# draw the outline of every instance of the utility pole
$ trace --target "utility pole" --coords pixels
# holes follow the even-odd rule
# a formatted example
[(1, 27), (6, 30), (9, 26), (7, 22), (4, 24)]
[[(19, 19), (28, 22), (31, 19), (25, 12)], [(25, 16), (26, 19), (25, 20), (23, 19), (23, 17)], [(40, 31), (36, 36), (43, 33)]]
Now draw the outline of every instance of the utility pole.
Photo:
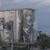
[(14, 34), (13, 29), (13, 21), (11, 21), (11, 50), (13, 50), (13, 32)]

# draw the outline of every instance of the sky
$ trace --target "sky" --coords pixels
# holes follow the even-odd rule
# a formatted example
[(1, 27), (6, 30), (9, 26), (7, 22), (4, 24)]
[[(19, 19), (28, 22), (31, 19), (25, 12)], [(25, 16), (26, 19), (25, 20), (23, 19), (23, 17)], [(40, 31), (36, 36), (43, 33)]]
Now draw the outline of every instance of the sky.
[(37, 21), (38, 28), (37, 26), (38, 30), (40, 30), (44, 32), (48, 32), (49, 35), (50, 31), (50, 0), (0, 0), (0, 10), (3, 9), (9, 9), (22, 8), (32, 8), (36, 10), (36, 14), (38, 21), (37, 19), (38, 23)]

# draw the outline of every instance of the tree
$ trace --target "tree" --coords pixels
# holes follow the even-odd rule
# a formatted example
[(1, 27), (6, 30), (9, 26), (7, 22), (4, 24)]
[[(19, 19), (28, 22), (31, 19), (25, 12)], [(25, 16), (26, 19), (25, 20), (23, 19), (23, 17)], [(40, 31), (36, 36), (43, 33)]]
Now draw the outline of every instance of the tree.
[(3, 43), (3, 42), (1, 38), (1, 33), (0, 35), (0, 47)]
[(37, 38), (37, 42), (35, 43), (38, 47), (39, 45), (41, 49), (44, 50), (46, 48), (50, 48), (50, 36), (49, 38), (46, 34), (42, 34)]

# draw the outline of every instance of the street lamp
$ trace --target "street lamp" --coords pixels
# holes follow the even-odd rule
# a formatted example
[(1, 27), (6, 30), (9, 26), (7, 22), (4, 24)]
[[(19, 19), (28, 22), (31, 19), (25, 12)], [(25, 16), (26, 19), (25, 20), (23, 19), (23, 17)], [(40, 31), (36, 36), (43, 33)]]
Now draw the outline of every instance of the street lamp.
[(10, 21), (11, 25), (11, 50), (13, 50), (13, 21)]

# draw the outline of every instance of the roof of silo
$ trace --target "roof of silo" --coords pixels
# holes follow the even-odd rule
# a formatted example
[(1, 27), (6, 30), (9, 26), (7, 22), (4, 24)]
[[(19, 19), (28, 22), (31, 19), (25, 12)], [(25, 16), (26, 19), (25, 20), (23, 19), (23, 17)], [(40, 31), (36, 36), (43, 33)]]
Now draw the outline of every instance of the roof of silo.
[(0, 10), (1, 11), (8, 11), (15, 10), (13, 11), (18, 10), (25, 10), (23, 9), (33, 10), (34, 11), (36, 9), (30, 8), (16, 8), (12, 9), (14, 8), (8, 9), (3, 9), (5, 8), (1, 9)]

